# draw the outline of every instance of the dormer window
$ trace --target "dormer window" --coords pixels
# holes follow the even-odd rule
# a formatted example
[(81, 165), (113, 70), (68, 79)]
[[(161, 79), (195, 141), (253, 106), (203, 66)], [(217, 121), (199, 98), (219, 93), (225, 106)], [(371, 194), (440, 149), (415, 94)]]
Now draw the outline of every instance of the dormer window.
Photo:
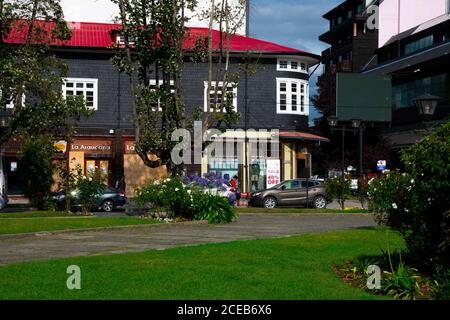
[[(116, 40), (116, 44), (121, 46), (125, 46), (125, 36), (124, 36), (117, 34)], [(135, 45), (135, 42), (133, 38), (131, 36), (129, 39), (129, 45), (131, 46)]]
[(284, 71), (301, 72), (306, 73), (308, 72), (308, 68), (306, 63), (295, 60), (285, 59), (279, 59), (277, 65), (277, 71)]

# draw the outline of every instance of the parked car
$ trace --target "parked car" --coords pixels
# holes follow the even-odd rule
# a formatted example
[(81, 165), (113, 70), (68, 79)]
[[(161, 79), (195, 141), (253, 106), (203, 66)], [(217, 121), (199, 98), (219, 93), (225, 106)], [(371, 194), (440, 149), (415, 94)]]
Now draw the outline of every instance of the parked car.
[(315, 208), (324, 209), (331, 201), (325, 191), (324, 185), (323, 181), (300, 179), (294, 180), (287, 180), (271, 188), (253, 193), (250, 195), (249, 206), (254, 207), (274, 208), (280, 206), (293, 207), (300, 206), (304, 206), (308, 203)]
[[(100, 210), (106, 212), (112, 212), (118, 207), (124, 206), (127, 201), (125, 194), (121, 192), (114, 188), (106, 187), (103, 192), (99, 197), (99, 198), (92, 208), (94, 210)], [(64, 210), (66, 207), (66, 190), (62, 190), (58, 192), (53, 194), (52, 197), (56, 207), (59, 210)], [(80, 209), (81, 205), (78, 198), (78, 192), (73, 190), (72, 194), (71, 205), (72, 209)]]

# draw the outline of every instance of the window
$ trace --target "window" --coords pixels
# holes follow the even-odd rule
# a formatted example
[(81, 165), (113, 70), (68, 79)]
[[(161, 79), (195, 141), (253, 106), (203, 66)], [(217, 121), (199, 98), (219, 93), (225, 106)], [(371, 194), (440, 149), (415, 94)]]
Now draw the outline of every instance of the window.
[[(216, 98), (216, 82), (211, 82), (211, 90), (208, 95), (208, 83), (206, 80), (204, 83), (204, 112), (215, 112), (215, 107), (214, 109), (215, 104), (222, 104), (223, 95), (222, 97), (223, 90), (223, 83), (219, 82), (217, 89), (217, 101)], [(233, 102), (232, 104), (235, 112), (237, 112), (237, 84), (229, 83), (227, 86), (227, 91), (230, 96), (231, 94), (233, 98)], [(226, 112), (223, 109), (222, 112)]]
[[(153, 92), (154, 91), (157, 89), (156, 85), (156, 81), (157, 80), (153, 79), (151, 80), (150, 81), (150, 88)], [(170, 80), (170, 85), (169, 83), (171, 93), (174, 94), (175, 92), (175, 88), (174, 81), (172, 80)], [(158, 101), (158, 111), (162, 111), (160, 98)], [(159, 86), (162, 86), (164, 81), (162, 79), (157, 82), (159, 82)], [(153, 111), (156, 111), (154, 108)]]
[(305, 104), (306, 99), (308, 96), (307, 81), (298, 79), (282, 78), (277, 78), (277, 113), (282, 114), (291, 114), (308, 115), (308, 109)]
[(434, 43), (434, 36), (432, 35), (428, 35), (430, 36), (427, 36), (407, 44), (404, 47), (404, 55), (408, 55), (426, 48), (431, 47)]
[(98, 110), (98, 79), (93, 79), (71, 78), (66, 78), (62, 87), (63, 95), (65, 99), (71, 96), (83, 96), (86, 106), (87, 107), (93, 110)]
[(420, 79), (413, 80), (402, 84), (393, 86), (393, 101), (394, 109), (396, 109), (412, 107), (414, 99), (423, 94), (429, 94), (438, 96), (444, 99), (448, 99), (449, 95), (448, 88), (448, 77), (446, 73), (435, 75), (427, 77)]
[[(123, 45), (124, 47), (125, 43), (125, 37), (120, 35), (117, 35), (116, 42), (119, 45)], [(129, 45), (131, 46), (135, 45), (135, 42), (133, 37), (129, 37)]]
[(289, 60), (279, 59), (278, 62), (277, 67), (277, 71), (286, 71), (301, 72), (306, 73), (308, 72), (308, 68), (306, 63), (293, 60)]
[[(9, 97), (6, 102), (6, 108), (9, 109), (13, 109), (14, 107), (15, 99)], [(25, 94), (23, 94), (22, 97), (22, 107), (25, 107)], [(2, 91), (0, 88), (0, 98), (2, 95)], [(0, 106), (0, 110), (1, 109), (3, 106)]]
[(279, 62), (279, 69), (288, 69), (288, 61), (282, 60)]

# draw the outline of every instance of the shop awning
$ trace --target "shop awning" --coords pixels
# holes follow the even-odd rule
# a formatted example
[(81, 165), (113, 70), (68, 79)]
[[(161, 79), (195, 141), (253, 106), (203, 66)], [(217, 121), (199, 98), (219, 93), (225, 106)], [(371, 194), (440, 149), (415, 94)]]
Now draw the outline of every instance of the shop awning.
[(331, 141), (327, 138), (316, 135), (310, 133), (300, 132), (286, 132), (280, 131), (278, 135), (281, 140), (300, 140), (313, 141), (324, 142), (328, 142)]

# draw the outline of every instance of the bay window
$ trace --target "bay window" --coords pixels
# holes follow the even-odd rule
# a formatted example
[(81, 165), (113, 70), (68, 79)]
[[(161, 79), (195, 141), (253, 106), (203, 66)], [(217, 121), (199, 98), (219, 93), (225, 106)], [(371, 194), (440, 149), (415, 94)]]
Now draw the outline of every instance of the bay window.
[(308, 96), (308, 85), (307, 81), (298, 79), (284, 78), (277, 78), (277, 114), (289, 114), (308, 115), (308, 109), (305, 102)]

